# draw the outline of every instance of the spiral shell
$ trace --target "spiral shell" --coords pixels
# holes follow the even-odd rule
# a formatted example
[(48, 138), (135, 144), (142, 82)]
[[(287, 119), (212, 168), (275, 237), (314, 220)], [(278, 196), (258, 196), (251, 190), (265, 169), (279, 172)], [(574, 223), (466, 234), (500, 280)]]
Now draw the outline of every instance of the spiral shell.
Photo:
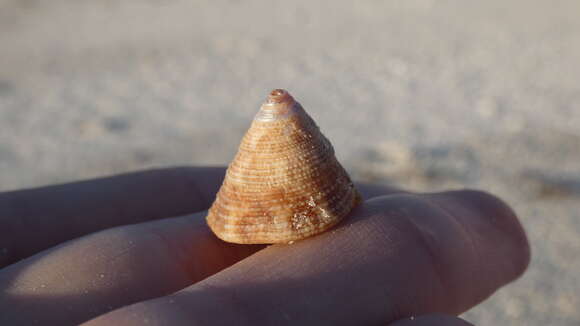
[(229, 166), (224, 181), (208, 214), (207, 221), (213, 232), (224, 241), (245, 244), (270, 243), (283, 243), (301, 239), (320, 233), (332, 227), (345, 217), (360, 201), (360, 197), (348, 175), (335, 157), (333, 147), (301, 105), (285, 90), (277, 89), (272, 91), (256, 116), (250, 128), (243, 138), (236, 156)]

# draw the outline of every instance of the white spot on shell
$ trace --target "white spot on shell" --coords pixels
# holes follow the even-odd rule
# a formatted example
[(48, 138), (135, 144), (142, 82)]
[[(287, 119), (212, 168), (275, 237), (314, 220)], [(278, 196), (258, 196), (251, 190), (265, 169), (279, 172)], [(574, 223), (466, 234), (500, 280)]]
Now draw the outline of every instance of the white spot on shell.
[(313, 197), (311, 195), (310, 198), (308, 202), (308, 205), (312, 207), (315, 207), (316, 205), (316, 204)]
[(321, 213), (320, 215), (324, 218), (323, 219), (327, 220), (331, 218), (331, 217), (328, 213), (324, 208), (319, 207), (319, 209)]
[(292, 223), (292, 227), (297, 230), (305, 226), (311, 222), (309, 216), (304, 212), (299, 212), (294, 214), (291, 221)]

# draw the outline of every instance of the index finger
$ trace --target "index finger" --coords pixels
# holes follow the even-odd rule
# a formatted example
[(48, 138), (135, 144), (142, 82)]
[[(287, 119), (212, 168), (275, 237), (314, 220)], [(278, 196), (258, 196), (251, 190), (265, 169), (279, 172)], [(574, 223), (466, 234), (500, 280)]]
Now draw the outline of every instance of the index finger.
[(223, 179), (225, 171), (224, 167), (177, 167), (179, 168), (157, 169), (97, 179), (31, 189), (0, 193), (0, 268), (65, 241), (90, 233), (117, 226), (142, 222), (162, 218), (182, 215), (207, 209), (211, 203)]

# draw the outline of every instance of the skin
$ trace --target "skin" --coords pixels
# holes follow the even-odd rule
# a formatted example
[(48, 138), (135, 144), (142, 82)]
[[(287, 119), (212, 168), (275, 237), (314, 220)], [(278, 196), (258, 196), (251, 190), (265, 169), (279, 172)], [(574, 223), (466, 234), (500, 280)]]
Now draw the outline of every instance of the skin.
[(147, 171), (87, 181), (0, 194), (0, 325), (15, 325), (201, 325), (390, 325), (403, 326), (442, 325), (471, 325), (455, 316), (469, 309), (521, 275), (527, 267), (530, 257), (526, 236), (516, 216), (506, 204), (489, 194), (470, 190), (427, 194), (415, 194), (377, 185), (357, 185), (365, 200), (344, 222), (326, 233), (288, 245), (240, 245), (225, 243), (214, 236), (205, 223), (206, 213), (223, 179), (224, 168), (174, 168)]

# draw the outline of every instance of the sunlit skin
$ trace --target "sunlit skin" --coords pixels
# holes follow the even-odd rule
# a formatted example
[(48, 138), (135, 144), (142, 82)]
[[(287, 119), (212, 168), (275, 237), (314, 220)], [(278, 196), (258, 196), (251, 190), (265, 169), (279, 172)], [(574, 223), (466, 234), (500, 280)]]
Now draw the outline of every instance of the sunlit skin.
[(223, 178), (224, 168), (173, 168), (147, 171), (107, 178), (0, 194), (0, 325), (144, 325), (366, 325), (470, 325), (455, 316), (469, 309), (524, 272), (529, 262), (529, 247), (523, 230), (512, 210), (497, 198), (482, 192), (462, 191), (427, 194), (410, 193), (383, 186), (357, 185), (365, 200), (345, 221), (327, 232), (289, 245), (236, 245), (223, 242), (214, 236), (205, 223), (206, 213)]

